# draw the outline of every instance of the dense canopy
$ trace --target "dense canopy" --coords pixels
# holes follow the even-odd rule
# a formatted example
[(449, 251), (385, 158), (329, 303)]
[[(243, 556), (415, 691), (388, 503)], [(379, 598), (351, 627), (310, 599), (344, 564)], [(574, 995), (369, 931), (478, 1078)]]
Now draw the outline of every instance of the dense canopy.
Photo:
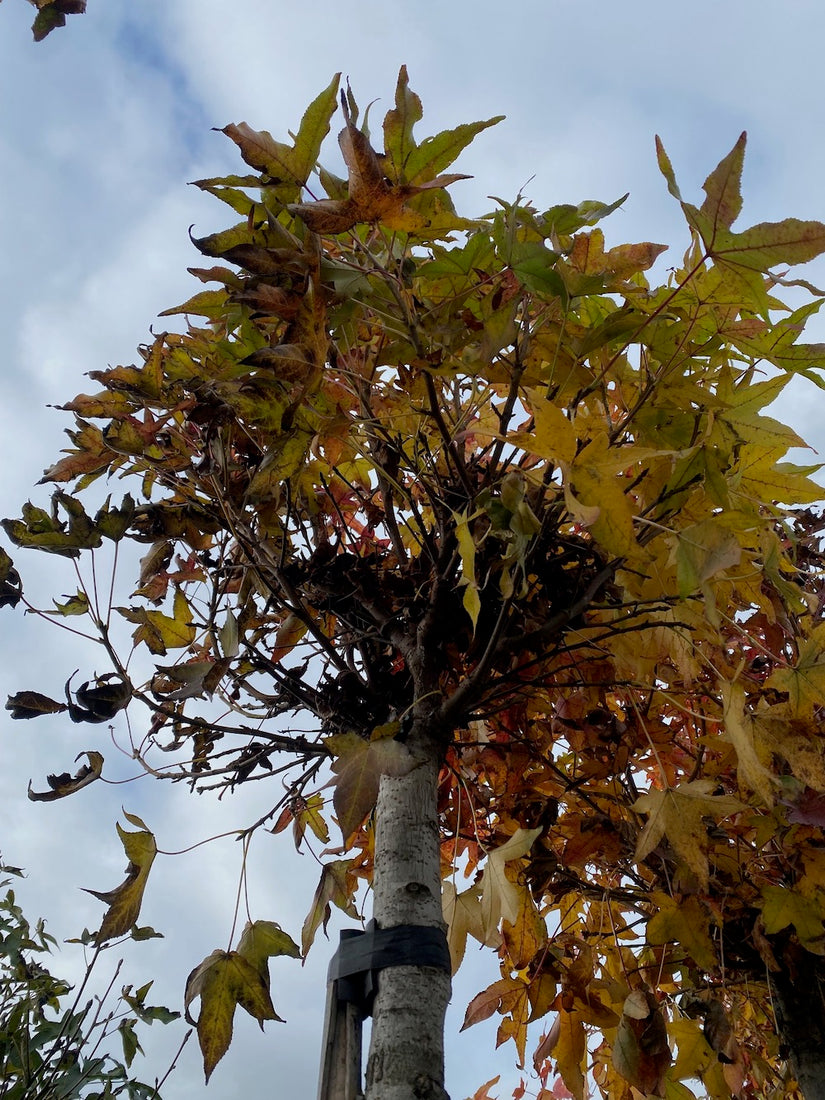
[[(379, 138), (336, 78), (309, 107), (288, 143), (242, 124), (225, 127), (251, 173), (197, 182), (236, 212), (233, 226), (193, 242), (208, 264), (190, 270), (205, 287), (167, 314), (189, 318), (185, 331), (157, 334), (134, 365), (89, 372), (98, 388), (61, 406), (75, 417), (68, 448), (42, 479), (57, 486), (49, 509), (31, 503), (3, 526), (13, 544), (80, 559), (80, 588), (54, 614), (83, 617), (112, 663), (60, 701), (26, 690), (9, 700), (15, 718), (65, 710), (73, 721), (108, 723), (137, 699), (149, 717), (131, 717), (132, 752), (149, 770), (202, 787), (231, 787), (285, 773), (261, 826), (330, 844), (329, 822), (337, 821), (344, 845), (329, 849), (302, 936), (306, 952), (333, 903), (350, 913), (358, 883), (372, 881), (378, 784), (436, 764), (443, 900), (454, 967), (461, 963), (468, 935), (499, 951), (502, 977), (469, 1004), (466, 1025), (500, 1013), (499, 1041), (512, 1040), (520, 1065), (531, 1056), (549, 1097), (556, 1075), (580, 1098), (588, 1073), (607, 1097), (700, 1095), (795, 1096), (798, 1086), (777, 1034), (795, 1019), (791, 987), (825, 955), (822, 830), (825, 819), (825, 752), (818, 723), (825, 698), (825, 635), (816, 469), (786, 460), (804, 441), (765, 410), (794, 378), (822, 387), (825, 346), (803, 343), (802, 330), (822, 295), (787, 271), (825, 251), (825, 225), (793, 219), (737, 230), (745, 135), (707, 178), (700, 207), (682, 198), (667, 153), (658, 145), (658, 164), (691, 232), (686, 254), (665, 271), (659, 243), (608, 245), (598, 223), (624, 201), (534, 208), (521, 195), (477, 219), (459, 216), (451, 198), (463, 176), (445, 172), (492, 118), (416, 141), (421, 106), (403, 71)], [(257, 922), (235, 952), (217, 952), (194, 972), (187, 999), (202, 996), (199, 1030), (208, 1075), (225, 1049), (225, 1010), (207, 999), (214, 968), (232, 969), (230, 1003), (271, 1019), (266, 956), (294, 952), (270, 922)], [(85, 560), (104, 561), (123, 539), (143, 545), (138, 585), (121, 607), (92, 585)], [(106, 762), (93, 747), (86, 766), (31, 797), (56, 798), (95, 782)], [(345, 180), (316, 164), (340, 104)], [(1, 558), (2, 602), (24, 598), (11, 559)], [(121, 626), (154, 667), (140, 683)], [(85, 490), (105, 480), (110, 497), (87, 511)], [(538, 1050), (527, 1050), (527, 1024), (547, 1019)], [(291, 715), (313, 715), (313, 734), (291, 732)]]

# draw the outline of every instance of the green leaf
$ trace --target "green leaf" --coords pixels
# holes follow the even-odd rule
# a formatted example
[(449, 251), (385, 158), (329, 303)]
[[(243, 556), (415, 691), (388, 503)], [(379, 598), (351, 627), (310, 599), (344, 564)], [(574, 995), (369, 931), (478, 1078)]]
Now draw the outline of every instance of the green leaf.
[(120, 1034), (125, 1063), (127, 1067), (131, 1066), (134, 1057), (137, 1052), (143, 1053), (135, 1031), (135, 1025), (136, 1021), (133, 1019), (124, 1019), (119, 1023), (118, 1028)]
[(743, 132), (730, 154), (722, 160), (715, 170), (708, 176), (703, 186), (707, 196), (699, 212), (708, 219), (715, 229), (729, 229), (740, 213), (742, 205), (741, 178), (747, 135)]
[(577, 205), (567, 204), (559, 204), (548, 209), (541, 214), (538, 221), (545, 236), (556, 238), (560, 236), (568, 237), (586, 226), (592, 226), (617, 209), (628, 199), (630, 193), (626, 193), (621, 197), (609, 205), (593, 200), (587, 200)]
[(718, 519), (714, 517), (683, 529), (677, 533), (675, 554), (680, 598), (684, 599), (693, 593), (712, 577), (739, 564), (742, 556), (742, 548), (735, 534), (727, 527), (724, 517)]
[(65, 26), (67, 14), (83, 14), (86, 9), (86, 0), (31, 0), (39, 9), (32, 26), (33, 37), (35, 42), (40, 42), (56, 28)]
[(456, 160), (460, 153), (484, 130), (499, 123), (506, 116), (500, 115), (484, 121), (460, 125), (453, 129), (444, 131), (423, 141), (410, 152), (406, 164), (406, 183), (413, 185), (420, 185), (434, 179)]
[(385, 153), (391, 167), (394, 183), (405, 181), (405, 167), (409, 158), (417, 147), (413, 134), (414, 125), (424, 116), (420, 98), (409, 89), (406, 65), (402, 66), (399, 72), (395, 96), (395, 107), (386, 114), (383, 125)]
[(323, 141), (329, 131), (331, 119), (337, 107), (340, 72), (333, 77), (330, 83), (312, 102), (303, 115), (298, 131), (292, 156), (293, 170), (299, 182), (305, 183), (315, 167)]
[[(92, 549), (100, 546), (103, 538), (78, 500), (61, 492), (56, 492), (53, 497), (53, 510), (52, 515), (29, 502), (23, 506), (21, 520), (3, 519), (2, 525), (10, 539), (18, 546), (36, 549), (66, 557), (78, 557), (81, 549)], [(57, 518), (58, 508), (68, 515), (68, 525)]]
[(668, 185), (668, 189), (671, 195), (681, 202), (682, 197), (675, 179), (675, 174), (670, 160), (664, 148), (664, 146), (658, 134), (655, 139), (657, 159), (660, 170)]
[(565, 282), (557, 266), (558, 255), (534, 241), (534, 247), (527, 252), (523, 247), (514, 249), (511, 264), (513, 272), (521, 283), (529, 290), (544, 298), (559, 298), (567, 306), (569, 296)]
[(171, 316), (179, 314), (188, 314), (201, 315), (211, 319), (217, 319), (223, 314), (228, 295), (226, 288), (218, 290), (207, 290), (199, 292), (180, 305), (162, 311), (158, 316)]
[(778, 265), (793, 265), (807, 262), (825, 252), (825, 224), (817, 221), (802, 221), (793, 217), (777, 223), (760, 223), (740, 233), (719, 233), (712, 243), (706, 242), (715, 261), (759, 272), (766, 272)]
[(74, 596), (66, 596), (66, 603), (60, 603), (54, 600), (54, 608), (57, 613), (64, 617), (82, 615), (87, 614), (89, 610), (89, 603), (88, 598), (84, 592), (78, 590)]
[(280, 182), (284, 179), (292, 181), (296, 188), (302, 181), (296, 180), (293, 168), (293, 150), (291, 146), (275, 140), (268, 131), (257, 131), (245, 122), (230, 124), (219, 130), (237, 144), (245, 162), (254, 168), (265, 173), (271, 178)]

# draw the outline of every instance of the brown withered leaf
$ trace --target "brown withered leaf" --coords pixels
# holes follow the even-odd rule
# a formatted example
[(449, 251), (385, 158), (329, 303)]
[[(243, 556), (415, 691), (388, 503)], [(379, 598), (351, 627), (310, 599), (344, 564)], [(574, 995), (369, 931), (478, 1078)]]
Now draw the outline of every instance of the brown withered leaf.
[(54, 801), (68, 796), (97, 780), (101, 775), (104, 759), (102, 755), (95, 751), (87, 751), (75, 757), (75, 762), (82, 756), (87, 756), (88, 764), (82, 765), (73, 777), (68, 773), (63, 773), (59, 775), (51, 774), (46, 777), (50, 790), (42, 792), (35, 792), (32, 788), (30, 781), (28, 788), (28, 798), (32, 801)]
[(69, 715), (73, 722), (103, 723), (110, 720), (121, 710), (127, 706), (132, 697), (132, 689), (130, 684), (114, 672), (99, 677), (93, 682), (84, 682), (76, 692), (73, 701), (70, 690), (71, 677), (65, 686), (68, 707)]
[(825, 827), (825, 794), (806, 786), (796, 801), (792, 803), (788, 802), (787, 816), (789, 823), (814, 825), (821, 828)]
[(298, 275), (303, 274), (307, 271), (307, 262), (303, 253), (298, 250), (297, 243), (295, 248), (269, 248), (253, 243), (242, 243), (229, 248), (222, 254), (224, 259), (243, 268), (253, 275), (283, 275), (286, 270)]
[(11, 557), (0, 547), (0, 607), (7, 606), (15, 607), (22, 597), (22, 583), (18, 571), (14, 566)]
[(344, 199), (324, 199), (309, 203), (290, 204), (289, 211), (303, 220), (311, 231), (321, 234), (335, 234), (347, 231), (356, 224), (381, 222), (389, 227), (412, 231), (426, 225), (426, 220), (403, 208), (410, 198), (426, 190), (441, 189), (458, 180), (470, 178), (462, 174), (442, 174), (420, 185), (393, 184), (387, 177), (383, 165), (384, 157), (373, 149), (366, 135), (354, 125), (351, 119), (346, 96), (342, 92), (341, 99), (346, 125), (339, 135), (339, 143), (348, 171), (348, 197)]
[(45, 714), (65, 712), (68, 708), (66, 705), (38, 692), (32, 691), (22, 691), (8, 697), (6, 709), (11, 712), (10, 717), (15, 720), (35, 718)]
[(738, 1053), (738, 1046), (733, 1033), (733, 1027), (729, 1017), (722, 1003), (717, 1000), (711, 1000), (707, 1003), (704, 1026), (704, 1035), (710, 1046), (715, 1051), (720, 1062), (730, 1065), (737, 1061)]
[(297, 314), (301, 306), (301, 298), (279, 287), (257, 281), (254, 285), (247, 283), (243, 290), (234, 292), (230, 300), (249, 306), (256, 314), (272, 315), (283, 320), (292, 320)]
[(626, 999), (613, 1048), (613, 1065), (623, 1078), (643, 1093), (658, 1096), (664, 1096), (664, 1077), (672, 1058), (668, 1043), (666, 1023), (654, 995), (648, 990), (634, 990)]

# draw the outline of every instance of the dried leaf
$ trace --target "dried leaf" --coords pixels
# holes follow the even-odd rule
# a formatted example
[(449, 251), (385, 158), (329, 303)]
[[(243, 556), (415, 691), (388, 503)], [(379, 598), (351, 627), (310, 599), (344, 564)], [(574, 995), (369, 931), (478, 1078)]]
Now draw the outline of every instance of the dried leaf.
[(613, 1048), (613, 1064), (622, 1077), (644, 1094), (664, 1097), (665, 1074), (672, 1060), (668, 1042), (667, 1030), (664, 1018), (655, 998), (649, 990), (634, 990), (626, 999)]
[(84, 765), (72, 776), (68, 773), (63, 773), (59, 775), (48, 775), (46, 780), (51, 790), (44, 792), (34, 792), (30, 781), (28, 789), (28, 798), (33, 801), (52, 801), (66, 797), (87, 786), (100, 777), (104, 760), (103, 756), (95, 751), (86, 751), (75, 757), (76, 762), (82, 756), (86, 756), (88, 763)]
[(66, 705), (38, 692), (30, 691), (22, 691), (8, 697), (6, 709), (10, 711), (12, 719), (28, 719), (38, 717), (44, 714), (60, 713), (69, 709)]

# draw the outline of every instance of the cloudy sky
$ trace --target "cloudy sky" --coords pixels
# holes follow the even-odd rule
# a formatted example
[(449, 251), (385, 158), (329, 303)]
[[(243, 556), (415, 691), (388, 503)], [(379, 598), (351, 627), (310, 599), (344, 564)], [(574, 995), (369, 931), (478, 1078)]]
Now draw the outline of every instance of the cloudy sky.
[[(632, 194), (606, 227), (611, 244), (636, 239), (669, 243), (679, 257), (687, 239), (680, 214), (655, 166), (653, 134), (662, 135), (685, 195), (696, 196), (705, 176), (746, 128), (749, 133), (743, 221), (825, 217), (822, 42), (825, 38), (825, 9), (816, 0), (785, 0), (780, 20), (769, 0), (626, 1), (523, 0), (516, 6), (482, 0), (284, 4), (271, 0), (88, 0), (89, 11), (35, 46), (28, 31), (34, 9), (20, 0), (0, 5), (0, 365), (5, 395), (0, 407), (0, 515), (15, 515), (29, 494), (42, 503), (47, 493), (32, 487), (61, 446), (65, 417), (50, 408), (84, 389), (83, 372), (132, 359), (159, 311), (188, 297), (195, 290), (185, 267), (199, 261), (186, 236), (189, 225), (200, 236), (227, 223), (222, 206), (186, 183), (239, 169), (233, 144), (211, 128), (242, 121), (282, 138), (336, 70), (348, 76), (359, 102), (390, 107), (398, 68), (404, 62), (426, 108), (421, 134), (502, 113), (507, 121), (480, 136), (458, 165), (475, 178), (452, 189), (462, 213), (484, 213), (492, 193), (511, 200), (520, 190), (539, 206)], [(273, 800), (258, 789), (219, 803), (144, 779), (121, 786), (96, 785), (64, 803), (28, 803), (26, 781), (70, 768), (75, 754), (92, 745), (88, 729), (55, 721), (0, 722), (0, 849), (9, 862), (26, 866), (31, 877), (19, 892), (32, 916), (43, 913), (60, 939), (100, 922), (100, 904), (76, 887), (109, 888), (119, 882), (125, 861), (113, 825), (121, 806), (146, 818), (164, 850), (176, 850), (250, 821)], [(158, 998), (178, 1007), (186, 973), (213, 949), (227, 945), (240, 864), (238, 846), (230, 838), (155, 864), (142, 919), (167, 933), (130, 958), (127, 981), (157, 974)], [(236, 1044), (214, 1074), (206, 1099), (314, 1096), (329, 945), (320, 939), (304, 968), (288, 960), (273, 966), (276, 1010), (289, 1021), (260, 1034), (251, 1021), (238, 1019)], [(75, 668), (93, 671), (95, 655), (78, 639), (6, 609), (0, 621), (0, 695), (28, 687), (56, 693)], [(494, 960), (470, 957), (457, 985), (448, 1038), (448, 1086), (457, 1100), (500, 1071), (504, 1098), (517, 1080), (510, 1049), (492, 1052), (494, 1027), (457, 1036), (466, 1001), (497, 976)], [(250, 862), (254, 916), (278, 921), (297, 939), (319, 869), (311, 858), (295, 862), (288, 834), (256, 841)], [(74, 579), (55, 562), (17, 557), (32, 600), (74, 590)], [(822, 393), (796, 390), (781, 411), (811, 442), (825, 446)], [(191, 1042), (163, 1095), (183, 1100), (203, 1091), (197, 1049)], [(148, 1041), (149, 1075), (161, 1071), (175, 1038), (169, 1029)], [(109, 749), (106, 774), (125, 780), (136, 774), (133, 764)], [(810, 278), (825, 284), (824, 266), (811, 265)], [(75, 966), (68, 947), (58, 967)]]

